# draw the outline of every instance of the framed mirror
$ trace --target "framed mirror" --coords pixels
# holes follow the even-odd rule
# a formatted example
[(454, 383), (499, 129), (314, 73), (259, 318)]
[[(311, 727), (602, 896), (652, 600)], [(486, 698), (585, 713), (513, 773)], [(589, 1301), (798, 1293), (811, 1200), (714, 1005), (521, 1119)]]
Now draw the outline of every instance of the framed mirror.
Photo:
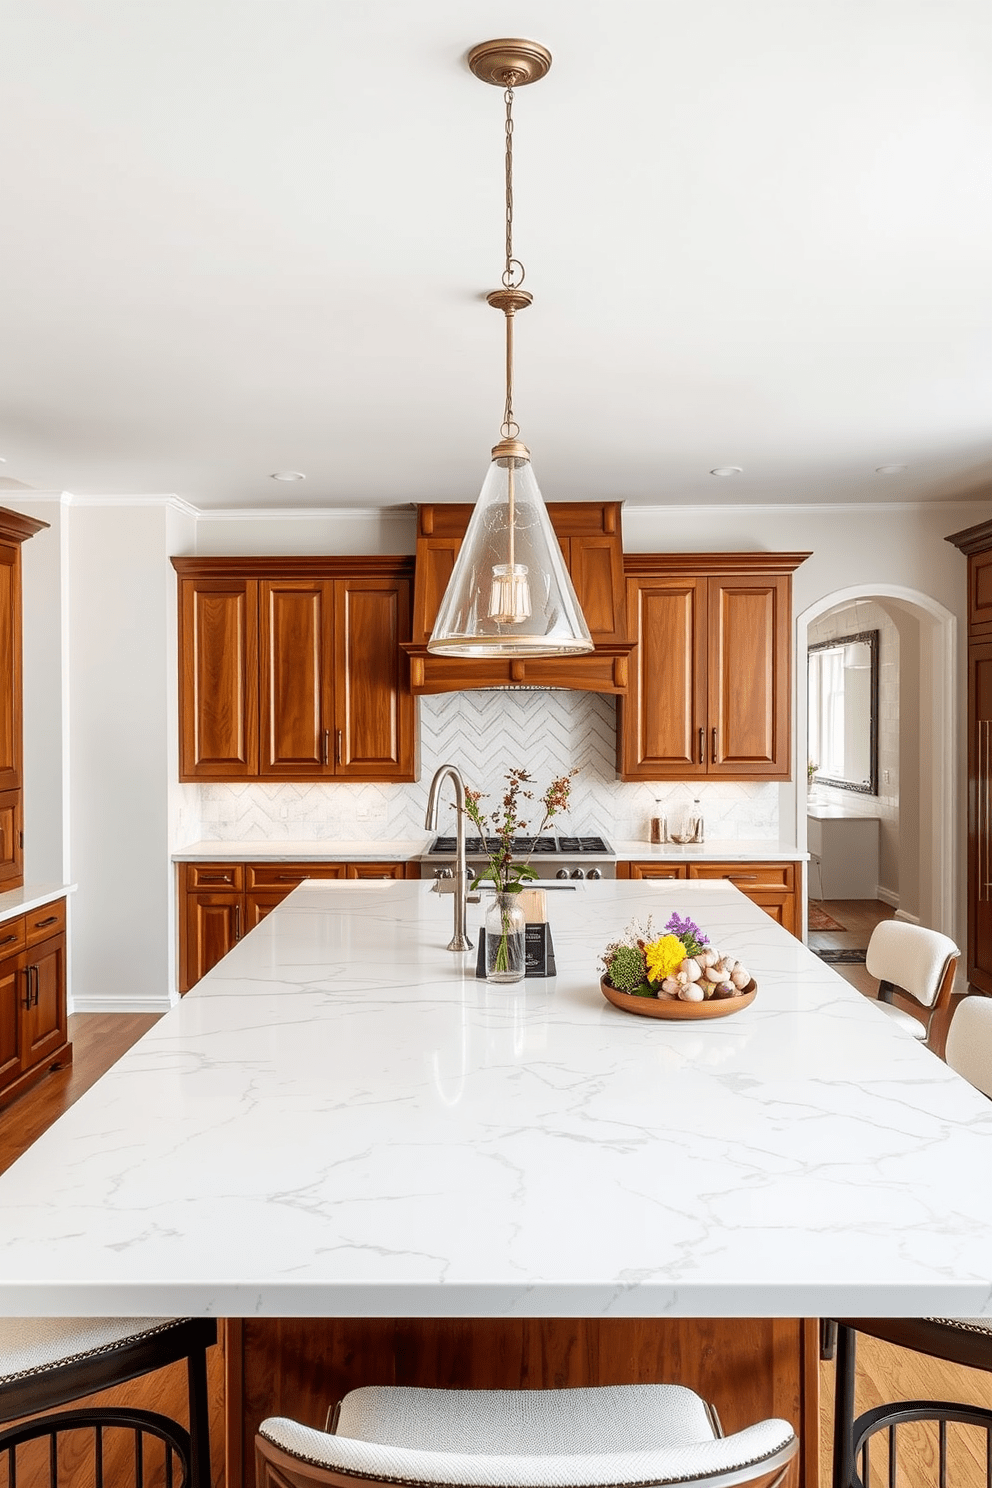
[(878, 764), (879, 631), (875, 629), (808, 646), (808, 759), (811, 769), (815, 766), (815, 782), (832, 787), (877, 796)]

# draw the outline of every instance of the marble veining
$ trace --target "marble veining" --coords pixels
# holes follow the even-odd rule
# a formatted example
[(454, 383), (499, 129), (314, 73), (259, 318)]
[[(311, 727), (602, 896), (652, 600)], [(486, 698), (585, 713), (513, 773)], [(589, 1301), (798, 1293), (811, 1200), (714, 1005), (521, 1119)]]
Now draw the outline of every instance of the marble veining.
[[(726, 883), (597, 883), (549, 895), (559, 976), (503, 988), (473, 978), (474, 956), (447, 953), (452, 905), (420, 882), (350, 881), (302, 885), (0, 1178), (0, 1303), (7, 1313), (278, 1316), (992, 1315), (992, 1192), (983, 1180), (992, 1132), (992, 1105)], [(598, 990), (597, 952), (635, 914), (663, 924), (672, 910), (688, 913), (749, 964), (760, 985), (756, 1003), (736, 1016), (708, 1024), (673, 1024), (629, 1016), (608, 1006)]]

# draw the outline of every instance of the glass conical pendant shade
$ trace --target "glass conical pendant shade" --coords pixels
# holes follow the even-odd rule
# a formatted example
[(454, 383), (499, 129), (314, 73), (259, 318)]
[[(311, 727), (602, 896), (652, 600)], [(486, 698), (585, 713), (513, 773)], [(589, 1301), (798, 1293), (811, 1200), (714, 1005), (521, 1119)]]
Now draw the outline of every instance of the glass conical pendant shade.
[(531, 657), (579, 654), (593, 650), (593, 643), (567, 571), (562, 554), (527, 456), (501, 454), (498, 447), (468, 526), (427, 647), (434, 654), (470, 657)]

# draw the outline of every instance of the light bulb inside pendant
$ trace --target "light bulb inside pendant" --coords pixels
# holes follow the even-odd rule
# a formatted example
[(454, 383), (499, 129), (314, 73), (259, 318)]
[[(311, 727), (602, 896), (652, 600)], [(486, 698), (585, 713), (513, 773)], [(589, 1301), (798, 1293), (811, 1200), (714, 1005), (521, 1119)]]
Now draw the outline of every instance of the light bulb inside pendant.
[(493, 569), (493, 580), (490, 590), (488, 614), (489, 618), (505, 624), (520, 624), (531, 616), (531, 601), (527, 565), (506, 563), (495, 565)]

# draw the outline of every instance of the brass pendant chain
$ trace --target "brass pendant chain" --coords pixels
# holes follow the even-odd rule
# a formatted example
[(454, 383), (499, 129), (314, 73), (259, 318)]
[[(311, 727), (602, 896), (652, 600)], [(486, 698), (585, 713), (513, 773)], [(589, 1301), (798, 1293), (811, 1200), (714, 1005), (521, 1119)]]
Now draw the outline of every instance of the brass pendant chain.
[[(502, 277), (503, 289), (517, 289), (522, 285), (525, 275), (524, 265), (513, 256), (513, 181), (512, 174), (513, 118), (512, 114), (515, 74), (509, 73), (504, 96), (506, 109), (505, 118), (505, 265)], [(504, 306), (506, 335), (505, 403), (501, 434), (504, 439), (515, 439), (520, 434), (519, 426), (513, 416), (513, 334), (514, 308), (512, 304)]]

